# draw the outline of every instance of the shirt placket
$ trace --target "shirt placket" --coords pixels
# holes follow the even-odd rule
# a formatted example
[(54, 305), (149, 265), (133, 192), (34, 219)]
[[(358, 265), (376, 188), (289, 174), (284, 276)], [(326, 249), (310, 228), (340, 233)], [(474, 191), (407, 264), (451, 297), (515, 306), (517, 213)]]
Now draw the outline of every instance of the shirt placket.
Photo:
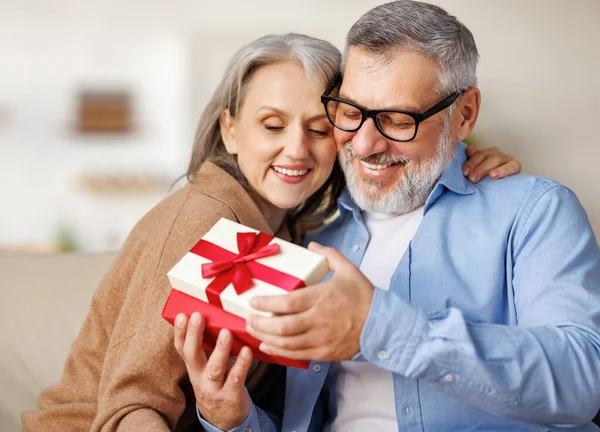
[[(399, 431), (424, 431), (422, 417), (418, 381), (393, 373), (393, 380), (396, 414)], [(411, 279), (410, 275), (412, 247), (412, 240), (392, 277), (390, 285), (390, 290), (406, 301), (410, 303), (411, 295)]]

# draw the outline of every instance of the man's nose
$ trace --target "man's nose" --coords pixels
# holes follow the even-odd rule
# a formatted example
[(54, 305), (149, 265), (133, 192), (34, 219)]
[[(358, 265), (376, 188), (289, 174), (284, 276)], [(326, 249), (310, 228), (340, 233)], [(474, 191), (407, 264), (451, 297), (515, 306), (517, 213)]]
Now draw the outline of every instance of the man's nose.
[(385, 137), (380, 133), (375, 124), (373, 119), (368, 118), (356, 133), (351, 141), (353, 150), (359, 157), (364, 158), (376, 154), (384, 152), (388, 149), (389, 144)]

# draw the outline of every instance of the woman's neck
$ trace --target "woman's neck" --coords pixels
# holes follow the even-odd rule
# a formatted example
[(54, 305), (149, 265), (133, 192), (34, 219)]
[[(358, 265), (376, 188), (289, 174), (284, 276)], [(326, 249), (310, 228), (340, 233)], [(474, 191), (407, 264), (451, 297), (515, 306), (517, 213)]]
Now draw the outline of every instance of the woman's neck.
[(275, 206), (261, 197), (255, 192), (251, 190), (250, 195), (264, 217), (271, 230), (275, 233), (280, 229), (287, 215), (287, 209), (282, 209)]

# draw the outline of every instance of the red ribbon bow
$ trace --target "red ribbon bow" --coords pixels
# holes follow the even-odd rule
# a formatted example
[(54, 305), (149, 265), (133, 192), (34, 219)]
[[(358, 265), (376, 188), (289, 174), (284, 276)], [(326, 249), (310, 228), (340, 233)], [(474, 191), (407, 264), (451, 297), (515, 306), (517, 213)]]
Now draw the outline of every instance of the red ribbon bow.
[(258, 233), (237, 233), (238, 255), (205, 240), (200, 240), (190, 252), (213, 261), (202, 265), (202, 274), (203, 278), (217, 277), (205, 288), (209, 303), (222, 307), (220, 295), (229, 284), (233, 284), (238, 295), (244, 293), (254, 285), (252, 279), (255, 278), (279, 287), (289, 291), (305, 286), (302, 280), (256, 262), (257, 259), (274, 255), (280, 252), (279, 246), (275, 244), (269, 245), (274, 236), (260, 232)]

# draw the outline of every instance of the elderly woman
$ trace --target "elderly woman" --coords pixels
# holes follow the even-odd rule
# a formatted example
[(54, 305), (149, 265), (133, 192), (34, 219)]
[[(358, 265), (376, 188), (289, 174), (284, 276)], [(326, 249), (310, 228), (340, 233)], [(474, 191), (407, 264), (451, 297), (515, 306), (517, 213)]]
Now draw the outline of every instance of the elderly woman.
[[(22, 414), (25, 430), (50, 431), (184, 430), (199, 427), (196, 406), (203, 421), (222, 429), (237, 426), (248, 413), (250, 398), (265, 413), (277, 416), (283, 402), (281, 395), (284, 378), (283, 367), (252, 362), (250, 350), (244, 348), (224, 380), (211, 380), (204, 370), (209, 364), (226, 371), (232, 334), (223, 331), (218, 348), (208, 360), (197, 344), (202, 318), (194, 314), (191, 328), (196, 329), (195, 338), (185, 339), (188, 319), (181, 315), (176, 323), (177, 339), (172, 328), (160, 315), (171, 288), (166, 273), (222, 216), (287, 240), (299, 240), (306, 229), (318, 226), (335, 213), (337, 196), (343, 187), (343, 178), (337, 164), (332, 130), (320, 101), (321, 93), (339, 71), (341, 55), (331, 43), (301, 35), (290, 34), (282, 36), (266, 36), (247, 45), (234, 55), (221, 82), (200, 119), (197, 136), (187, 174), (188, 184), (153, 208), (134, 228), (94, 296), (89, 314), (67, 360), (62, 380), (58, 385), (43, 392), (39, 399), (39, 411)], [(481, 176), (498, 167), (501, 175), (519, 171), (518, 163), (494, 150), (474, 153), (471, 170)]]

